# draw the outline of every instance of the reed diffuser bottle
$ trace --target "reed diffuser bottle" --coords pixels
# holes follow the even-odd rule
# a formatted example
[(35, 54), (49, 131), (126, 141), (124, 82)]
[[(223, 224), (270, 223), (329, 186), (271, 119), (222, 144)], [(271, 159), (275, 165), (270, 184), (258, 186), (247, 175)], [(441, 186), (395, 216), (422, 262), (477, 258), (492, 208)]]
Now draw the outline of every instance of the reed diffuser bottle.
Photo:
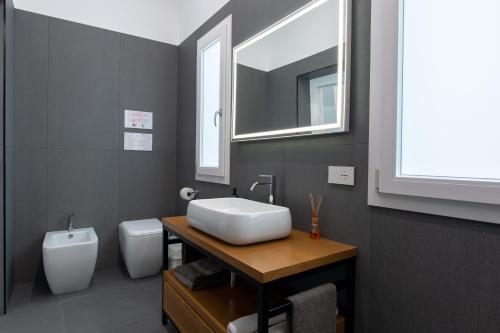
[(311, 229), (309, 234), (311, 239), (319, 239), (320, 237), (319, 220), (319, 212), (321, 205), (323, 195), (321, 194), (317, 196), (316, 201), (314, 198), (312, 193), (309, 193), (309, 197), (311, 208), (312, 214), (312, 218)]

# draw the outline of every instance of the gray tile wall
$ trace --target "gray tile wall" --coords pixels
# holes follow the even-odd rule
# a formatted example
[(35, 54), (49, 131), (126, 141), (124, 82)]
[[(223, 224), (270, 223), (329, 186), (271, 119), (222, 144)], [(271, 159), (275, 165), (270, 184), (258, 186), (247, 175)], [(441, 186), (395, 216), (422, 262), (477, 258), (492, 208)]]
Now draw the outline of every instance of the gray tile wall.
[[(122, 220), (166, 216), (174, 213), (175, 203), (176, 141), (177, 95), (177, 47), (170, 45), (27, 12), (16, 10), (15, 15), (15, 147), (14, 152), (15, 174), (15, 279), (17, 283), (32, 281), (40, 278), (43, 272), (41, 248), (45, 232), (65, 228), (67, 212), (74, 211), (76, 227), (94, 226), (99, 238), (98, 270), (119, 265), (118, 225)], [(154, 113), (153, 152), (137, 152), (123, 151), (123, 109), (150, 111)]]
[[(4, 256), (5, 252), (5, 239), (4, 234), (5, 229), (4, 206), (4, 185), (5, 181), (4, 176), (4, 148), (5, 144), (3, 136), (3, 116), (5, 112), (3, 107), (4, 93), (4, 82), (2, 78), (0, 82), (0, 102), (2, 106), (0, 125), (0, 149), (1, 153), (0, 162), (0, 205), (0, 316), (4, 314), (5, 304), (5, 260)], [(4, 51), (5, 47), (4, 43), (0, 43), (0, 77), (4, 78)], [(4, 25), (4, 18), (5, 4), (0, 2), (0, 12), (2, 15), (2, 19), (0, 25), (0, 35), (4, 35), (5, 28)]]
[(6, 303), (8, 303), (14, 284), (14, 194), (13, 175), (14, 171), (13, 158), (14, 150), (13, 146), (14, 130), (13, 126), (14, 116), (14, 103), (13, 88), (14, 74), (13, 70), (14, 64), (14, 6), (12, 0), (7, 0), (5, 3), (5, 31), (4, 36), (5, 50), (4, 54), (5, 58), (4, 86), (4, 113), (3, 126), (4, 151), (3, 166), (2, 170), (5, 177), (3, 185), (4, 195), (4, 208), (5, 225), (4, 229), (5, 249), (4, 257), (5, 261), (5, 280), (2, 286), (5, 286), (4, 295)]
[[(275, 173), (278, 177), (278, 202), (291, 208), (295, 228), (307, 230), (310, 222), (307, 192), (321, 192), (325, 195), (321, 220), (322, 232), (327, 237), (359, 246), (356, 293), (356, 332), (496, 332), (499, 324), (500, 301), (500, 227), (490, 224), (367, 207), (368, 125), (369, 112), (370, 1), (353, 0), (352, 80), (351, 89), (351, 130), (347, 134), (231, 144), (231, 186), (238, 186), (240, 194), (245, 197), (265, 201), (265, 192), (250, 193), (248, 187), (260, 173)], [(308, 0), (232, 0), (179, 46), (178, 135), (177, 162), (177, 189), (186, 186), (193, 186), (199, 189), (203, 198), (230, 195), (232, 187), (194, 181), (196, 99), (196, 41), (229, 14), (233, 14), (233, 45), (237, 45), (260, 30), (304, 4)], [(353, 188), (327, 184), (327, 165), (356, 166), (356, 184)], [(177, 199), (177, 214), (185, 214), (186, 203)]]

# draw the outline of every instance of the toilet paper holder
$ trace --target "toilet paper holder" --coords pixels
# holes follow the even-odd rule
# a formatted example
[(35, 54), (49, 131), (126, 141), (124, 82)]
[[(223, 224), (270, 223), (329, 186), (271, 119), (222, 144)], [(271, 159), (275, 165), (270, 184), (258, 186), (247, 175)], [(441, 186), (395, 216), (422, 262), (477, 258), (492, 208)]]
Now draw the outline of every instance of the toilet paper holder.
[(179, 193), (181, 198), (184, 200), (189, 201), (193, 200), (197, 198), (199, 194), (199, 191), (193, 188), (187, 187), (185, 187), (181, 189)]

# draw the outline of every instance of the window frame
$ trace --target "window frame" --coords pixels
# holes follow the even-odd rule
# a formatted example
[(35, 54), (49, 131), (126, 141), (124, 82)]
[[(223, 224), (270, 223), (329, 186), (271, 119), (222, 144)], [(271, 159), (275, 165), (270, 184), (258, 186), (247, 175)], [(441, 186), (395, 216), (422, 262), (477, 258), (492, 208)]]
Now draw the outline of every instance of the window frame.
[[(195, 168), (195, 179), (198, 181), (203, 181), (224, 184), (229, 184), (230, 180), (230, 139), (231, 107), (231, 99), (232, 33), (232, 16), (230, 15), (222, 21), (197, 41), (197, 69), (196, 122), (196, 145)], [(219, 167), (202, 167), (200, 162), (202, 147), (202, 129), (203, 111), (202, 107), (203, 95), (202, 81), (203, 67), (203, 52), (219, 40), (220, 42), (220, 85), (219, 94), (221, 116), (218, 118), (220, 127), (219, 132)], [(213, 110), (215, 115), (217, 110)]]
[[(332, 87), (333, 100), (334, 100), (335, 115), (336, 123), (328, 123), (338, 125), (342, 116), (340, 110), (338, 110), (337, 105), (338, 95), (337, 91), (338, 85), (338, 73), (333, 73), (314, 78), (309, 80), (310, 102), (311, 120), (311, 124), (314, 126), (318, 124), (313, 124), (312, 118), (312, 114), (314, 110), (313, 104), (317, 104), (317, 112), (324, 115), (323, 94), (322, 87)], [(325, 81), (327, 82), (317, 83), (320, 81)], [(326, 123), (323, 119), (323, 123)], [(315, 92), (313, 95), (313, 91)]]
[(399, 3), (404, 0), (373, 0), (372, 5), (371, 30), (370, 97), (369, 171), (368, 205), (378, 206), (496, 223), (500, 223), (500, 183), (484, 181), (469, 181), (462, 179), (453, 179), (407, 176), (399, 174), (398, 148), (400, 131), (398, 119), (398, 106), (400, 67), (399, 51), (401, 16)]

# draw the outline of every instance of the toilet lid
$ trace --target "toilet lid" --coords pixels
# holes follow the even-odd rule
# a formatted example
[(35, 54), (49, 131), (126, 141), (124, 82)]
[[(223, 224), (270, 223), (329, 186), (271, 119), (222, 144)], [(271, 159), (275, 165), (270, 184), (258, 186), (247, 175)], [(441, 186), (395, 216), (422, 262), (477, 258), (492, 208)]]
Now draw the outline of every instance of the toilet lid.
[(146, 219), (142, 220), (138, 220), (128, 221), (121, 222), (119, 226), (120, 230), (124, 232), (127, 236), (142, 236), (156, 234), (161, 234), (163, 229), (161, 222), (157, 219)]

